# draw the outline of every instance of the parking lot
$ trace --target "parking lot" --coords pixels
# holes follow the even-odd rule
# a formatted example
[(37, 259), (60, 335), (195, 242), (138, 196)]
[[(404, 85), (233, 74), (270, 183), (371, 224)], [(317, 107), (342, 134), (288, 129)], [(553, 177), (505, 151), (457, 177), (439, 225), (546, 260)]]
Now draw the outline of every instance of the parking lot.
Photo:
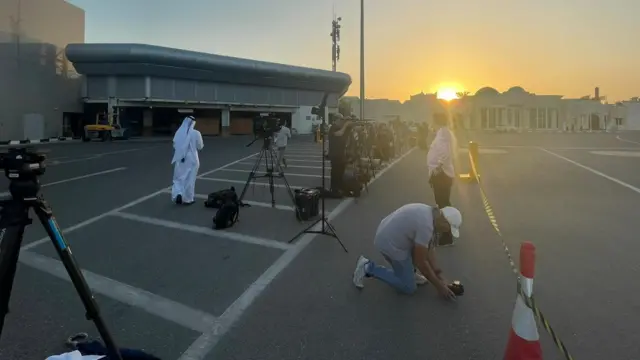
[[(439, 250), (439, 261), (447, 277), (465, 282), (467, 293), (454, 304), (444, 304), (427, 285), (412, 297), (400, 296), (381, 283), (369, 281), (363, 291), (354, 289), (349, 278), (360, 253), (379, 260), (371, 242), (379, 220), (398, 207), (409, 202), (434, 203), (425, 179), (424, 150), (414, 150), (387, 166), (360, 200), (327, 200), (327, 213), (349, 251), (345, 253), (332, 237), (303, 235), (292, 243), (288, 241), (310, 223), (297, 221), (282, 181), (276, 179), (275, 209), (267, 186), (256, 184), (249, 187), (245, 199), (253, 206), (240, 208), (240, 220), (231, 230), (211, 230), (213, 211), (201, 205), (207, 194), (233, 185), (240, 194), (260, 146), (245, 147), (248, 138), (206, 139), (197, 183), (198, 203), (192, 206), (174, 206), (167, 191), (171, 178), (171, 144), (164, 142), (45, 146), (58, 161), (87, 160), (51, 165), (43, 179), (43, 190), (91, 286), (105, 318), (120, 346), (144, 349), (165, 359), (269, 359), (491, 359), (503, 356), (515, 295), (514, 279), (498, 237), (490, 225), (476, 185), (460, 182), (454, 186), (453, 201), (463, 212), (462, 239), (457, 246)], [(640, 291), (633, 277), (638, 270), (635, 216), (640, 183), (637, 167), (640, 145), (618, 139), (616, 134), (473, 134), (480, 146), (480, 166), (483, 183), (509, 247), (515, 256), (521, 240), (533, 241), (538, 250), (535, 290), (538, 303), (576, 359), (635, 359), (640, 357), (634, 340), (638, 335), (632, 300)], [(85, 320), (82, 306), (43, 231), (35, 225), (27, 229), (11, 306), (0, 345), (0, 359), (37, 359), (62, 351), (65, 337), (83, 331), (98, 336), (92, 324)], [(294, 141), (289, 147), (286, 177), (292, 187), (320, 186), (322, 157), (319, 145), (303, 139)], [(548, 336), (540, 329), (546, 359), (560, 358)], [(466, 138), (460, 136), (460, 171), (466, 171)]]

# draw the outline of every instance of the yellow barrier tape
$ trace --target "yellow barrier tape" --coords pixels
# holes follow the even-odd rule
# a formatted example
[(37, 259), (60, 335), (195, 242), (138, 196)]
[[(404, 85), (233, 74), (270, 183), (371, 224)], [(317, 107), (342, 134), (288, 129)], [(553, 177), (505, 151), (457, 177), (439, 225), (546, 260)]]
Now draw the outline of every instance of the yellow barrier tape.
[(504, 251), (509, 261), (510, 266), (513, 272), (518, 277), (517, 286), (517, 290), (524, 300), (526, 305), (533, 311), (538, 321), (552, 338), (556, 346), (567, 360), (573, 360), (573, 358), (562, 341), (553, 329), (550, 324), (536, 304), (534, 297), (530, 297), (526, 295), (521, 286), (520, 279), (520, 274), (500, 229), (495, 215), (484, 190), (477, 168), (477, 162), (473, 155), (473, 151), (469, 147), (469, 161), (472, 168), (475, 179), (478, 183), (485, 211), (491, 224), (501, 240)]

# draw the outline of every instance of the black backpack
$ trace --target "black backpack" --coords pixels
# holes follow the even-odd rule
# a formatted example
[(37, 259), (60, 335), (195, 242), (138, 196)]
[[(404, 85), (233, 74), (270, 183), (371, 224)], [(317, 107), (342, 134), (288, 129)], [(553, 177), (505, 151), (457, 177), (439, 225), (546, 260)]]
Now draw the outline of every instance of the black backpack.
[(209, 194), (207, 199), (204, 204), (206, 208), (216, 208), (218, 209), (228, 202), (232, 202), (237, 204), (239, 203), (239, 199), (234, 187), (230, 187), (229, 189), (225, 189), (214, 192)]
[(238, 221), (239, 211), (239, 203), (232, 201), (228, 201), (219, 207), (213, 219), (213, 226), (215, 230), (228, 228), (234, 225)]

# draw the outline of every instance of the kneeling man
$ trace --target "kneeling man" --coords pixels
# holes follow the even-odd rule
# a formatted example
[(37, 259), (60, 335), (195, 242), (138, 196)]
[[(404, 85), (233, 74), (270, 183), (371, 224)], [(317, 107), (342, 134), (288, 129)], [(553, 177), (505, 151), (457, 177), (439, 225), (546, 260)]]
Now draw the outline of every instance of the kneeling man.
[(359, 288), (364, 288), (364, 278), (373, 277), (386, 283), (402, 293), (413, 294), (416, 289), (416, 285), (430, 282), (443, 297), (451, 300), (455, 299), (455, 295), (448, 287), (441, 275), (441, 271), (436, 264), (435, 249), (439, 237), (443, 234), (449, 234), (455, 238), (459, 238), (459, 231), (462, 221), (462, 216), (456, 208), (448, 207), (441, 209), (423, 204), (414, 203), (405, 205), (393, 212), (382, 220), (375, 235), (374, 244), (377, 249), (391, 266), (391, 269), (385, 268), (362, 256), (358, 260), (353, 276), (354, 285)]

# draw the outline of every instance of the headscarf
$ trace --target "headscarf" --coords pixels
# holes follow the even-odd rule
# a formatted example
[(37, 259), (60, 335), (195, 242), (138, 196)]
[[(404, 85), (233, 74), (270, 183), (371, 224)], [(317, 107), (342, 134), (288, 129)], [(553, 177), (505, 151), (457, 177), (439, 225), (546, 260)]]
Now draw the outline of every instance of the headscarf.
[(195, 118), (192, 116), (188, 116), (184, 118), (182, 123), (180, 127), (176, 132), (173, 139), (174, 155), (172, 159), (171, 164), (173, 164), (184, 159), (188, 151), (190, 142), (189, 139), (189, 132), (195, 125)]

